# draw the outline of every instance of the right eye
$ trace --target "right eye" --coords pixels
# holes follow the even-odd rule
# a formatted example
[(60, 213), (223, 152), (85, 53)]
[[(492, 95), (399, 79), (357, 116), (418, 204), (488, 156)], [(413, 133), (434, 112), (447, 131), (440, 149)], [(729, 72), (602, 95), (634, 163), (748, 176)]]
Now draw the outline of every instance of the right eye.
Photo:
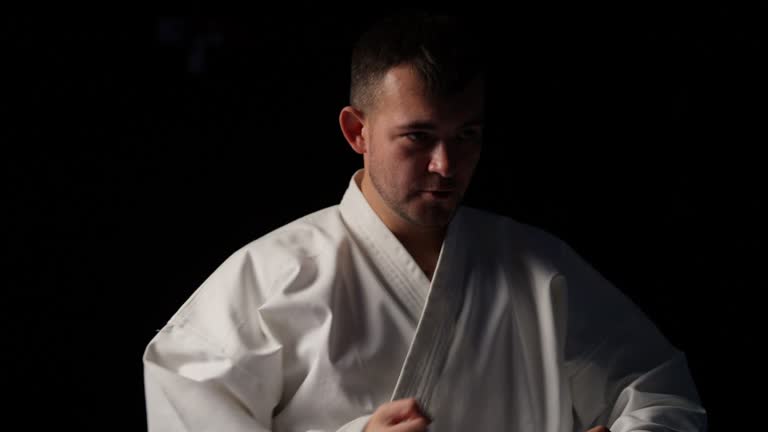
[(429, 140), (429, 136), (427, 133), (423, 132), (413, 132), (403, 135), (410, 141), (417, 144), (421, 144), (425, 143)]

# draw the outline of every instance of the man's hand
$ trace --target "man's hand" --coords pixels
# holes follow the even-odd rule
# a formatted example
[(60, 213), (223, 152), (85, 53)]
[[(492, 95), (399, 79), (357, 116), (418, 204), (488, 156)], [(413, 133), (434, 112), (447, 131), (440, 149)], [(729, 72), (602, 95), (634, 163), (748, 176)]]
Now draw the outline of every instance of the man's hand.
[(429, 421), (421, 412), (415, 399), (410, 398), (408, 399), (402, 399), (386, 403), (380, 406), (373, 414), (365, 428), (364, 432), (426, 432)]
[(597, 426), (597, 427), (590, 429), (586, 432), (610, 432), (610, 431), (607, 427), (603, 426)]

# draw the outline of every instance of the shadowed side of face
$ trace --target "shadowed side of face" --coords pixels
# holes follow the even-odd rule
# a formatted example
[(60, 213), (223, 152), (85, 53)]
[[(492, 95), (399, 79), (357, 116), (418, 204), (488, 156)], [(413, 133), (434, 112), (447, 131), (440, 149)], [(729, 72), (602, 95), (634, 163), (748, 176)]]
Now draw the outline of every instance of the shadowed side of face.
[(407, 64), (391, 68), (380, 83), (374, 105), (366, 117), (368, 149), (364, 156), (365, 169), (376, 191), (391, 210), (409, 223), (423, 227), (443, 227), (449, 223), (469, 184), (481, 152), (484, 114), (484, 82), (478, 77), (457, 93), (448, 96), (430, 94), (421, 76)]

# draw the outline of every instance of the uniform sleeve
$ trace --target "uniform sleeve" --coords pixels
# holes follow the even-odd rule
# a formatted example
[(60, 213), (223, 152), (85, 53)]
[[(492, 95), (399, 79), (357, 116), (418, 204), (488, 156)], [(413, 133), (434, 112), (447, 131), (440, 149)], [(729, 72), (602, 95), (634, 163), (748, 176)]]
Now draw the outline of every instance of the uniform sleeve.
[(568, 289), (568, 324), (565, 353), (569, 372), (574, 412), (574, 431), (585, 431), (596, 425), (605, 425), (613, 432), (647, 431), (652, 432), (690, 432), (706, 430), (707, 418), (688, 367), (685, 354), (673, 346), (635, 304), (567, 246), (564, 246), (565, 272)]
[[(143, 361), (147, 422), (149, 432), (201, 432), (205, 431), (254, 432), (273, 430), (273, 417), (283, 402), (286, 369), (293, 367), (285, 364), (284, 348), (260, 315), (259, 308), (269, 296), (270, 285), (274, 285), (261, 266), (276, 266), (273, 262), (264, 262), (246, 253), (237, 253), (220, 266), (152, 339), (145, 349)], [(339, 430), (347, 432), (361, 432), (367, 422), (367, 416), (350, 420)]]
[(230, 431), (270, 431), (272, 411), (278, 403), (281, 393), (281, 348), (267, 339), (260, 347), (239, 358), (231, 358), (189, 326), (170, 324), (160, 331), (146, 349), (144, 357), (144, 374), (148, 427), (149, 431)]

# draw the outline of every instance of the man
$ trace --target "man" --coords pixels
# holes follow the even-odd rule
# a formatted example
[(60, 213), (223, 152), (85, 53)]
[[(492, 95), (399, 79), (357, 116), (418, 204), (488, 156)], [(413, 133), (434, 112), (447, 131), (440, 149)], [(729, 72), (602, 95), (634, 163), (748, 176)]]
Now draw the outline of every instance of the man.
[(517, 431), (704, 431), (706, 420), (682, 353), (671, 346), (639, 309), (560, 240), (544, 232), (506, 218), (459, 205), (481, 153), (485, 99), (485, 66), (472, 32), (453, 19), (416, 17), (385, 20), (361, 37), (352, 57), (351, 103), (341, 111), (339, 121), (344, 138), (363, 159), (363, 169), (355, 173), (339, 205), (317, 211), (265, 235), (236, 252), (217, 269), (150, 342), (144, 356), (148, 422), (151, 431), (423, 431), (494, 430)]

